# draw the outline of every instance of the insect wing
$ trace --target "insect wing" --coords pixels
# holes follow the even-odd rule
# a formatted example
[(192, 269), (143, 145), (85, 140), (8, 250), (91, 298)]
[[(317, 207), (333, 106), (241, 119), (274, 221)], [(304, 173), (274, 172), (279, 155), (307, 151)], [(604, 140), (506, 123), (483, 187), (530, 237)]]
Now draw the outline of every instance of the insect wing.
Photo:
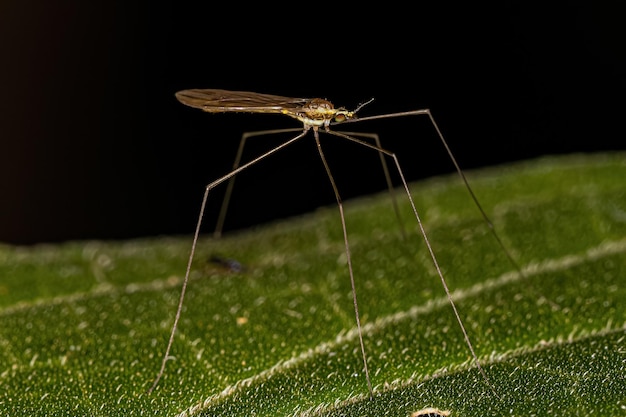
[(291, 110), (295, 111), (311, 100), (302, 98), (292, 98), (273, 95), (248, 92), (233, 91), (214, 89), (191, 89), (177, 92), (176, 97), (180, 102), (188, 106), (201, 109), (206, 112), (214, 113), (229, 112), (275, 113), (281, 113), (285, 110)]

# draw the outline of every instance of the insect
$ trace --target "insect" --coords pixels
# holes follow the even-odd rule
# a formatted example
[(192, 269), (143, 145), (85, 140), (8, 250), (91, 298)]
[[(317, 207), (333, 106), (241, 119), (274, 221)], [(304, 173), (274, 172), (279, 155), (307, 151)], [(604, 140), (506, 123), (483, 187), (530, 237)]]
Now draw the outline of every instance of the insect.
[[(349, 243), (342, 200), (319, 139), (320, 132), (353, 142), (379, 153), (389, 188), (392, 188), (385, 156), (392, 159), (428, 250), (433, 264), (440, 279), (472, 357), (483, 378), (495, 394), (495, 390), (491, 385), (488, 378), (479, 361), (453, 299), (415, 205), (403, 172), (395, 154), (383, 148), (376, 134), (353, 133), (336, 131), (330, 128), (337, 124), (388, 118), (424, 115), (429, 118), (470, 195), (500, 246), (518, 271), (520, 270), (511, 256), (500, 240), (488, 217), (476, 198), (429, 109), (425, 109), (357, 118), (357, 112), (371, 101), (365, 102), (352, 111), (342, 107), (337, 108), (328, 100), (317, 98), (312, 99), (283, 97), (274, 95), (214, 89), (192, 89), (176, 92), (176, 98), (183, 104), (211, 113), (237, 112), (282, 114), (298, 120), (302, 123), (302, 129), (280, 129), (243, 135), (232, 171), (207, 185), (203, 197), (193, 239), (177, 309), (169, 339), (163, 357), (161, 367), (149, 391), (154, 390), (163, 375), (180, 318), (184, 299), (204, 213), (209, 193), (217, 186), (228, 180), (229, 182), (215, 232), (216, 237), (220, 235), (235, 176), (258, 162), (283, 149), (306, 136), (311, 132), (316, 143), (318, 152), (336, 199), (341, 221), (348, 271), (351, 285), (355, 319), (366, 382), (370, 398), (373, 393), (362, 332)], [(301, 131), (297, 135), (246, 163), (240, 166), (241, 153), (247, 137), (255, 135), (291, 132)], [(373, 144), (356, 136), (373, 139)]]

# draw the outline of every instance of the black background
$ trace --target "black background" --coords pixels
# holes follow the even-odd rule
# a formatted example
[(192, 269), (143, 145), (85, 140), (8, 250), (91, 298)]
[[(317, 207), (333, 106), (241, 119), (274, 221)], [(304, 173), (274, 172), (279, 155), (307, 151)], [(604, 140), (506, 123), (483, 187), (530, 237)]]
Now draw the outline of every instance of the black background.
[[(396, 111), (430, 108), (464, 169), (545, 155), (625, 149), (626, 36), (621, 9), (596, 2), (541, 6), (528, 2), (491, 4), (423, 2), (399, 6), (392, 3), (338, 2), (305, 2), (273, 7), (269, 2), (204, 2), (202, 9), (179, 2), (126, 2), (113, 0), (85, 2), (1, 2), (0, 7), (0, 193), (0, 242), (22, 244), (80, 239), (115, 239), (192, 232), (204, 186), (229, 171), (242, 131), (299, 126), (295, 121), (279, 115), (205, 114), (177, 103), (174, 92), (192, 87), (251, 91), (295, 97), (321, 97), (351, 109), (373, 96), (376, 100), (361, 111), (361, 116)], [(227, 228), (234, 229), (306, 211), (335, 201), (310, 138), (262, 162), (239, 177)], [(452, 167), (424, 117), (365, 123), (361, 129), (380, 133), (385, 147), (397, 153), (410, 180), (452, 171)], [(384, 184), (373, 154), (332, 138), (321, 138), (345, 199), (384, 188)], [(247, 158), (279, 143), (277, 137), (252, 140)], [(211, 199), (208, 221), (213, 222), (223, 189)]]

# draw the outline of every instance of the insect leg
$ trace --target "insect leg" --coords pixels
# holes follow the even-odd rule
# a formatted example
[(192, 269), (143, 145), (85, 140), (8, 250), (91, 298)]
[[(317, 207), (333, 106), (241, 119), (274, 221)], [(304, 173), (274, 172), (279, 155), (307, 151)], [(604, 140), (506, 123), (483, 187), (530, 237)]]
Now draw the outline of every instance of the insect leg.
[(363, 361), (365, 375), (370, 397), (371, 399), (373, 396), (373, 392), (367, 364), (367, 360), (365, 350), (363, 339), (357, 300), (355, 283), (351, 259), (351, 256), (343, 207), (342, 201), (332, 173), (322, 150), (320, 141), (318, 131), (314, 129), (314, 134), (319, 154), (334, 192), (337, 202), (340, 214), (347, 260), (350, 278), (357, 329)]
[(218, 185), (234, 177), (235, 175), (271, 155), (300, 139), (306, 135), (307, 128), (302, 133), (255, 158), (249, 162), (233, 170), (224, 176), (212, 182), (206, 186), (201, 205), (188, 261), (182, 286), (178, 305), (167, 346), (162, 359), (161, 367), (152, 385), (147, 392), (150, 393), (155, 389), (164, 373), (167, 361), (172, 359), (169, 355), (174, 339), (181, 313), (191, 270), (192, 263), (196, 249), (206, 205), (210, 191)]
[(328, 131), (327, 133), (343, 138), (385, 154), (392, 158), (398, 172), (419, 227), (420, 232), (429, 252), (432, 261), (443, 287), (458, 323), (462, 331), (466, 344), (470, 351), (476, 365), (483, 378), (494, 394), (498, 397), (497, 393), (488, 378), (479, 361), (457, 308), (441, 269), (438, 261), (416, 207), (397, 157), (394, 153), (343, 133), (334, 131)]

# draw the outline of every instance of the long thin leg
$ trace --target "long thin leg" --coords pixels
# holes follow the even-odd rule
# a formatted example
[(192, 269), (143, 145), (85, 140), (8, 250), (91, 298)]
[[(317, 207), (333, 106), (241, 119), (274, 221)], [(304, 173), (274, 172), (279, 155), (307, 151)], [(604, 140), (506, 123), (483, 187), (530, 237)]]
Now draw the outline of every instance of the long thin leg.
[(226, 175), (212, 182), (206, 186), (195, 230), (191, 249), (182, 286), (177, 310), (166, 349), (163, 356), (160, 370), (148, 391), (149, 394), (154, 390), (164, 373), (167, 361), (171, 359), (169, 355), (173, 343), (179, 320), (181, 315), (184, 299), (189, 279), (192, 264), (200, 232), (203, 217), (210, 191), (218, 185), (231, 178), (242, 171), (300, 139), (306, 135), (308, 129), (304, 129), (300, 134), (265, 153), (257, 157), (251, 161), (232, 171)]
[(345, 248), (351, 285), (356, 322), (361, 351), (363, 360), (364, 370), (370, 398), (374, 397), (367, 363), (367, 359), (364, 344), (357, 299), (355, 282), (354, 277), (351, 259), (351, 253), (348, 240), (348, 237), (342, 201), (332, 173), (322, 150), (317, 129), (315, 129), (314, 134), (319, 154), (334, 192), (339, 209), (343, 233)]
[(416, 207), (397, 157), (394, 153), (366, 142), (340, 132), (332, 131), (328, 130), (327, 133), (346, 139), (375, 150), (379, 152), (387, 155), (393, 159), (401, 180), (419, 227), (422, 236), (428, 249), (430, 256), (443, 287), (449, 302), (452, 308), (457, 321), (462, 331), (466, 344), (470, 351), (478, 369), (487, 384), (495, 395), (499, 397), (495, 389), (489, 380), (479, 361), (457, 308), (440, 267), (436, 256), (421, 220)]
[(521, 268), (515, 260), (510, 252), (500, 238), (491, 220), (482, 207), (478, 199), (472, 189), (464, 173), (460, 167), (441, 131), (429, 109), (427, 113), (443, 145), (457, 172), (461, 178), (473, 201), (491, 231), (494, 238), (507, 257), (509, 261), (514, 267), (520, 276), (520, 277), (525, 278)]

